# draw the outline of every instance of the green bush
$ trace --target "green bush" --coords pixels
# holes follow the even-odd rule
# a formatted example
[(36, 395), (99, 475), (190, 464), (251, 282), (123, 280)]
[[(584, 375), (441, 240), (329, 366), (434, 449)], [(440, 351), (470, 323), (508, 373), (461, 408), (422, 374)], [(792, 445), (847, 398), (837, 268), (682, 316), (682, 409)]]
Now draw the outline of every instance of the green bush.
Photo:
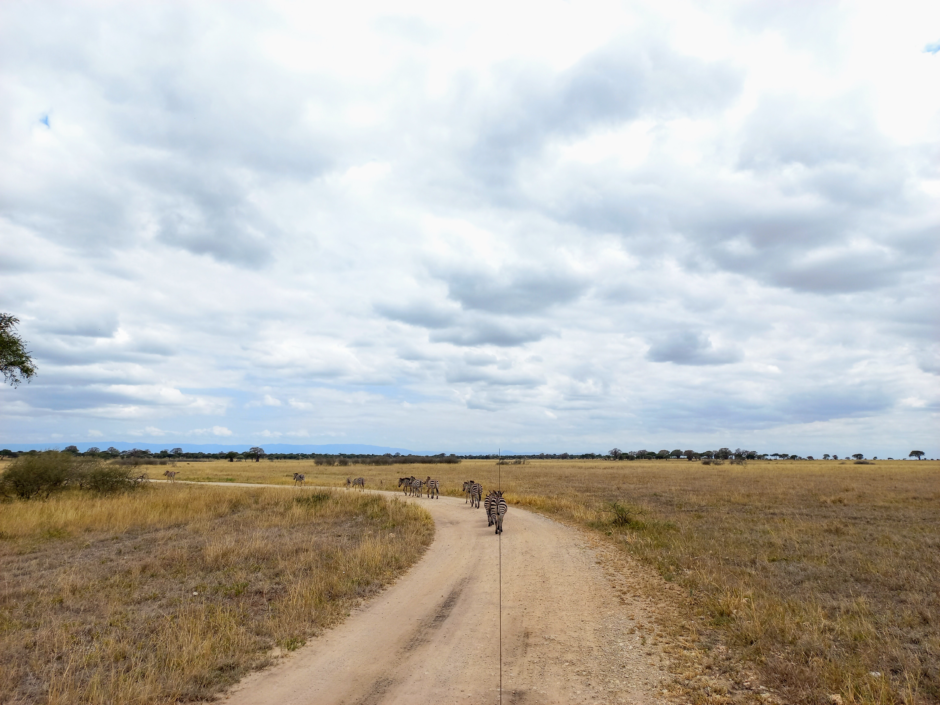
[(99, 494), (106, 494), (133, 489), (139, 486), (131, 474), (134, 468), (117, 464), (107, 464), (96, 458), (79, 458), (68, 452), (47, 451), (39, 453), (24, 454), (11, 463), (0, 479), (0, 496), (24, 499), (45, 498), (68, 487), (73, 487)]
[(71, 453), (52, 451), (22, 455), (13, 462), (0, 479), (0, 495), (25, 499), (48, 497), (56, 491), (62, 490), (73, 476), (76, 459)]
[(74, 477), (81, 489), (100, 494), (112, 494), (117, 492), (130, 490), (140, 486), (132, 474), (133, 468), (122, 464), (114, 464), (108, 465), (96, 462), (78, 464), (75, 470)]

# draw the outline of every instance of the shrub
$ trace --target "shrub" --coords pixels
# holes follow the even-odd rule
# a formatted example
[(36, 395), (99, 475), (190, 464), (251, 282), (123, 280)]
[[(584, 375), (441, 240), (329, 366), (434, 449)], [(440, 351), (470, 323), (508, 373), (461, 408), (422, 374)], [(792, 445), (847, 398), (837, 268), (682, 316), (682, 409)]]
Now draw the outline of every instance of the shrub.
[(25, 454), (15, 460), (0, 479), (0, 492), (5, 496), (13, 496), (23, 499), (30, 499), (36, 497), (46, 497), (64, 488), (73, 476), (76, 459), (70, 452), (47, 451), (41, 453)]
[(140, 486), (131, 475), (133, 469), (123, 464), (106, 465), (99, 462), (77, 464), (74, 473), (74, 477), (80, 488), (99, 494), (109, 494), (134, 489)]

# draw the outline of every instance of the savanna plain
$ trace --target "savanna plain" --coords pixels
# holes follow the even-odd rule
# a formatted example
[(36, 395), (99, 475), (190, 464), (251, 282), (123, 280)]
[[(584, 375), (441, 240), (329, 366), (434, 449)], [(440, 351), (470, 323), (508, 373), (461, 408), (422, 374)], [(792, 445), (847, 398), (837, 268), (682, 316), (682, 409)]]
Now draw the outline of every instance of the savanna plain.
[[(0, 593), (0, 702), (171, 702), (205, 698), (269, 662), (276, 650), (291, 650), (342, 618), (351, 605), (375, 593), (414, 563), (433, 538), (433, 522), (419, 507), (378, 496), (341, 490), (347, 477), (364, 477), (368, 489), (396, 491), (401, 476), (439, 479), (443, 493), (460, 497), (462, 481), (474, 479), (489, 489), (501, 484), (510, 505), (545, 514), (589, 534), (650, 575), (649, 594), (667, 605), (660, 638), (675, 643), (675, 697), (684, 702), (940, 703), (940, 463), (933, 461), (751, 461), (746, 465), (704, 465), (683, 460), (627, 461), (536, 460), (502, 466), (482, 460), (449, 465), (339, 466), (296, 460), (177, 463), (182, 481), (284, 485), (283, 489), (160, 484), (122, 495), (94, 498), (67, 492), (46, 500), (9, 501), (0, 508), (0, 557), (4, 567)], [(321, 489), (294, 490), (294, 472)], [(154, 478), (165, 468), (148, 467)]]

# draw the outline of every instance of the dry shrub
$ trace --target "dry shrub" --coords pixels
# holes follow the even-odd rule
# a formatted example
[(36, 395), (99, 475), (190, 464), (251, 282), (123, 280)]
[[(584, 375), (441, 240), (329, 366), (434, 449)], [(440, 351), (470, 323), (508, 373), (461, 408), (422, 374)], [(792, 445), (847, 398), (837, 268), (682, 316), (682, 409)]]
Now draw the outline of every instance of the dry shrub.
[(432, 539), (433, 523), (421, 507), (362, 494), (160, 485), (147, 492), (94, 498), (67, 492), (42, 502), (10, 502), (0, 512), (0, 556), (5, 570), (0, 588), (0, 700), (4, 703), (50, 703), (143, 704), (204, 700), (270, 660), (269, 652), (275, 645), (289, 651), (341, 617), (356, 600), (371, 595), (413, 563)]

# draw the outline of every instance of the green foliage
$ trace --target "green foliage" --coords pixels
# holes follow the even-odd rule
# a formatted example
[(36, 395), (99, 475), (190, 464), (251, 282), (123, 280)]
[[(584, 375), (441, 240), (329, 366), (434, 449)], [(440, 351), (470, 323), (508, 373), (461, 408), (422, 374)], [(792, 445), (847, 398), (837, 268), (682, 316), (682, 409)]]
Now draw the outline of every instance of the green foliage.
[(95, 458), (79, 458), (68, 452), (46, 451), (45, 452), (24, 454), (11, 463), (0, 479), (0, 496), (24, 499), (45, 498), (70, 486), (98, 494), (107, 494), (134, 489), (140, 485), (131, 476), (132, 468), (122, 464), (106, 464)]
[(122, 464), (115, 464), (109, 465), (95, 462), (76, 463), (74, 477), (80, 488), (98, 494), (112, 494), (133, 489), (140, 486), (131, 476), (132, 468)]
[(3, 376), (5, 382), (15, 387), (24, 380), (29, 381), (36, 373), (36, 368), (32, 360), (30, 352), (26, 350), (26, 344), (14, 330), (19, 320), (10, 314), (0, 313), (0, 372)]
[(35, 454), (25, 454), (13, 461), (0, 480), (0, 495), (25, 499), (49, 497), (52, 493), (63, 489), (72, 477), (76, 460), (70, 453), (49, 451)]

